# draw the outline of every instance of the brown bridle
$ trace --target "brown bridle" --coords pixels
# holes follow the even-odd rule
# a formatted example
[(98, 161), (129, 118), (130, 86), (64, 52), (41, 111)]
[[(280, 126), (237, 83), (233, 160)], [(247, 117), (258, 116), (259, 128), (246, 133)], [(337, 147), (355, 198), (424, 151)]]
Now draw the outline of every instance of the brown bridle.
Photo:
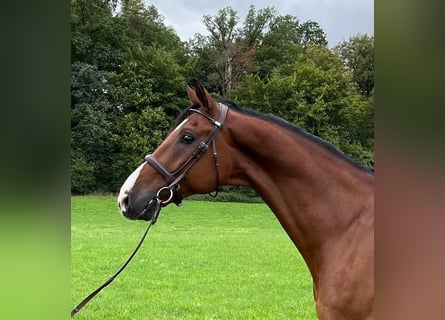
[[(216, 120), (197, 109), (189, 108), (189, 112), (197, 113), (208, 120), (214, 126), (205, 139), (201, 141), (192, 154), (178, 169), (173, 172), (168, 171), (163, 164), (152, 154), (146, 155), (145, 160), (162, 175), (168, 186), (160, 188), (156, 194), (157, 201), (162, 205), (168, 204), (173, 198), (175, 194), (180, 188), (180, 183), (186, 174), (208, 149), (210, 144), (212, 144), (214, 161), (216, 170), (216, 192), (218, 192), (219, 186), (219, 165), (216, 148), (215, 139), (218, 132), (222, 128), (228, 113), (228, 108), (226, 105), (219, 103), (220, 109), (219, 119)], [(161, 198), (161, 194), (165, 191), (169, 191), (169, 196)], [(181, 200), (177, 196), (178, 199), (175, 203), (180, 206)]]

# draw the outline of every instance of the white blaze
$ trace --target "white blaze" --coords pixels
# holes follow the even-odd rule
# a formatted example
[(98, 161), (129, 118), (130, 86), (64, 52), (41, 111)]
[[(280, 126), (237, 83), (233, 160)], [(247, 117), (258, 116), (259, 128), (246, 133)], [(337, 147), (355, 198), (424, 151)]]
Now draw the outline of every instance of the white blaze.
[(134, 184), (138, 177), (140, 172), (145, 164), (147, 162), (143, 162), (136, 170), (131, 173), (122, 186), (118, 197), (118, 204), (121, 203), (122, 199), (125, 197), (128, 192), (130, 192), (134, 185)]

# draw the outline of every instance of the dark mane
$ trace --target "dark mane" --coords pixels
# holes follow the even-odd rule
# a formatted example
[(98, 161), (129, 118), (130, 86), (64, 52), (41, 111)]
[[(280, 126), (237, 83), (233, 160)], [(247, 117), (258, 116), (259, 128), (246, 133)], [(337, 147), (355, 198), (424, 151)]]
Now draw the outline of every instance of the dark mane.
[[(332, 154), (342, 159), (356, 168), (374, 174), (374, 169), (366, 166), (347, 155), (336, 147), (331, 143), (323, 139), (308, 132), (302, 128), (274, 115), (266, 114), (256, 111), (248, 109), (244, 109), (231, 100), (225, 99), (220, 99), (220, 102), (225, 104), (232, 110), (236, 112), (270, 122), (276, 124), (301, 136), (315, 143), (331, 153)], [(174, 129), (178, 125), (189, 115), (189, 109), (194, 108), (198, 108), (200, 105), (195, 103), (188, 107), (178, 116), (170, 130)]]

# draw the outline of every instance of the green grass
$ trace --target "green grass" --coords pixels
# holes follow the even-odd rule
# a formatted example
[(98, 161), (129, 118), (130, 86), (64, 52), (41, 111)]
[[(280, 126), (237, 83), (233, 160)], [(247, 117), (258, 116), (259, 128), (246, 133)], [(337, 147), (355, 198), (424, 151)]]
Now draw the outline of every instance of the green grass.
[[(272, 213), (265, 204), (250, 204), (185, 201), (182, 207), (168, 206), (161, 211), (157, 224), (153, 226), (139, 252), (124, 272), (76, 315), (76, 319), (229, 319), (316, 319), (310, 274), (300, 255)], [(136, 245), (146, 227), (147, 222), (126, 220), (118, 213), (115, 197), (72, 197), (72, 223), (71, 302), (73, 307), (114, 273), (128, 257)]]

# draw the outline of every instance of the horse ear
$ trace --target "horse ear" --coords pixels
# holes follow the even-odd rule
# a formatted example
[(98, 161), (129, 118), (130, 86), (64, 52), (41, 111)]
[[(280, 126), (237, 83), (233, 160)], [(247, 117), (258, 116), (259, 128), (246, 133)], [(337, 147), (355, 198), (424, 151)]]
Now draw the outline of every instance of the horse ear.
[(217, 108), (217, 103), (204, 87), (201, 84), (198, 80), (194, 80), (195, 93), (197, 98), (198, 98), (198, 101), (203, 109), (203, 111), (212, 116), (216, 113), (214, 112)]
[(195, 103), (199, 103), (199, 100), (197, 96), (196, 95), (195, 91), (188, 85), (186, 85), (187, 94), (189, 99), (192, 104)]

